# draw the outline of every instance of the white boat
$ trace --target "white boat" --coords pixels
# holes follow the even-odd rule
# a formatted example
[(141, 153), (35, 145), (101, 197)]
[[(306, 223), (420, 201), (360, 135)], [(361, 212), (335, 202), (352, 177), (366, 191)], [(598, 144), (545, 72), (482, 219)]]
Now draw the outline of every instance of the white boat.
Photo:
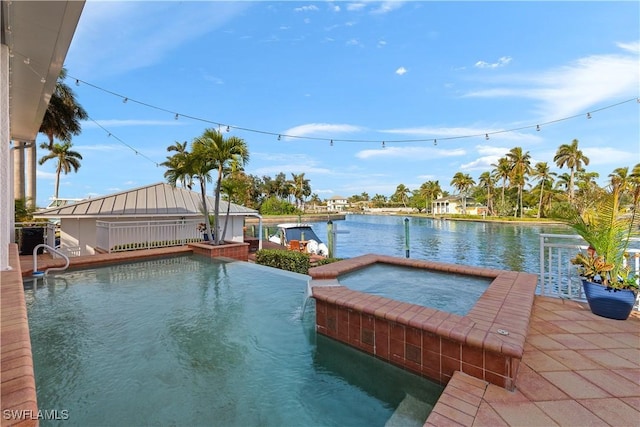
[(287, 247), (291, 250), (295, 250), (312, 254), (323, 256), (327, 257), (329, 252), (327, 247), (318, 237), (313, 230), (311, 225), (306, 223), (283, 223), (277, 225), (278, 229), (277, 232), (269, 238), (270, 242), (276, 243)]

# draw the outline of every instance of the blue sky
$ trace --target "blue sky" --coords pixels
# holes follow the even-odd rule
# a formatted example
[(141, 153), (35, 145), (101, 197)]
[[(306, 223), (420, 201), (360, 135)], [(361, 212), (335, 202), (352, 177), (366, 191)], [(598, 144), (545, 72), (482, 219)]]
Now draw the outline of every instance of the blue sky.
[[(640, 163), (640, 69), (640, 4), (636, 2), (400, 2), (343, 1), (267, 2), (143, 2), (87, 1), (65, 63), (71, 86), (91, 118), (72, 142), (84, 159), (78, 172), (62, 176), (60, 197), (94, 197), (162, 181), (167, 147), (177, 141), (190, 141), (211, 126), (226, 131), (247, 141), (251, 157), (245, 172), (260, 176), (304, 172), (318, 197), (392, 194), (399, 183), (416, 190), (424, 181), (438, 180), (444, 189), (453, 192), (449, 182), (458, 170), (476, 179), (511, 148), (519, 146), (530, 153), (533, 163), (546, 160), (551, 166), (557, 147), (578, 138), (580, 147), (591, 161), (587, 169), (600, 173), (602, 184), (614, 168)], [(50, 162), (38, 167), (38, 205), (42, 207), (53, 193), (55, 164)], [(47, 139), (39, 134), (38, 143)]]

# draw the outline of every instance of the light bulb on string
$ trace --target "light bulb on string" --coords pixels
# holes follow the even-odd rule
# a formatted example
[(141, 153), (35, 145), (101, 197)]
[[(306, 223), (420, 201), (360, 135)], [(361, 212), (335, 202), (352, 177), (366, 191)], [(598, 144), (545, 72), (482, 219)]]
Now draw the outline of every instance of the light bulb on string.
[(179, 116), (178, 112), (177, 114), (176, 112), (174, 119), (177, 120), (178, 120)]
[(538, 125), (536, 125), (536, 131), (540, 131), (540, 126)]
[(278, 138), (277, 138), (279, 142), (281, 139), (281, 135), (278, 135)]
[(384, 150), (385, 146), (385, 141), (382, 141), (382, 147)]
[(77, 78), (75, 81), (76, 86), (79, 86), (80, 84), (79, 80)]
[(485, 134), (485, 140), (489, 140), (489, 138), (488, 134), (489, 133)]
[(330, 142), (330, 146), (333, 146), (334, 144), (333, 139), (331, 139)]
[(438, 145), (436, 144), (438, 144), (436, 139), (433, 140), (433, 145), (436, 146)]
[(128, 99), (129, 98), (125, 97), (122, 102), (125, 103), (127, 103)]
[(591, 115), (588, 111), (586, 118), (587, 116), (587, 119), (591, 119)]
[(230, 126), (227, 125), (226, 130), (226, 132), (230, 132)]

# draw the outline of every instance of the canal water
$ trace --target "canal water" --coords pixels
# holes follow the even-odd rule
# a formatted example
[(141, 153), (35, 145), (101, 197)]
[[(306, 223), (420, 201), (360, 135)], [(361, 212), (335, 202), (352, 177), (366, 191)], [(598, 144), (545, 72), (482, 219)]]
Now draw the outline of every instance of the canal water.
[[(533, 273), (539, 274), (539, 258), (540, 234), (573, 234), (568, 227), (561, 225), (519, 224), (488, 222), (460, 221), (413, 217), (409, 217), (409, 254), (411, 258)], [(369, 253), (406, 257), (404, 216), (363, 215), (349, 214), (344, 221), (334, 221), (333, 226), (340, 232), (336, 236), (336, 257), (349, 258)], [(316, 222), (311, 224), (317, 235), (327, 243), (327, 222)]]

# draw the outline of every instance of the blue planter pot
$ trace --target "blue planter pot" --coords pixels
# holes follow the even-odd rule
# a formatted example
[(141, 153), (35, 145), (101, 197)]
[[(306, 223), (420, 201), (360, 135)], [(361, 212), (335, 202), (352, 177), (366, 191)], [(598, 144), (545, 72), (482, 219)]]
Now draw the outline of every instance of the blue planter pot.
[(628, 318), (633, 308), (636, 298), (635, 292), (629, 289), (615, 290), (587, 280), (582, 280), (584, 292), (591, 310), (594, 314), (611, 319), (624, 320)]

